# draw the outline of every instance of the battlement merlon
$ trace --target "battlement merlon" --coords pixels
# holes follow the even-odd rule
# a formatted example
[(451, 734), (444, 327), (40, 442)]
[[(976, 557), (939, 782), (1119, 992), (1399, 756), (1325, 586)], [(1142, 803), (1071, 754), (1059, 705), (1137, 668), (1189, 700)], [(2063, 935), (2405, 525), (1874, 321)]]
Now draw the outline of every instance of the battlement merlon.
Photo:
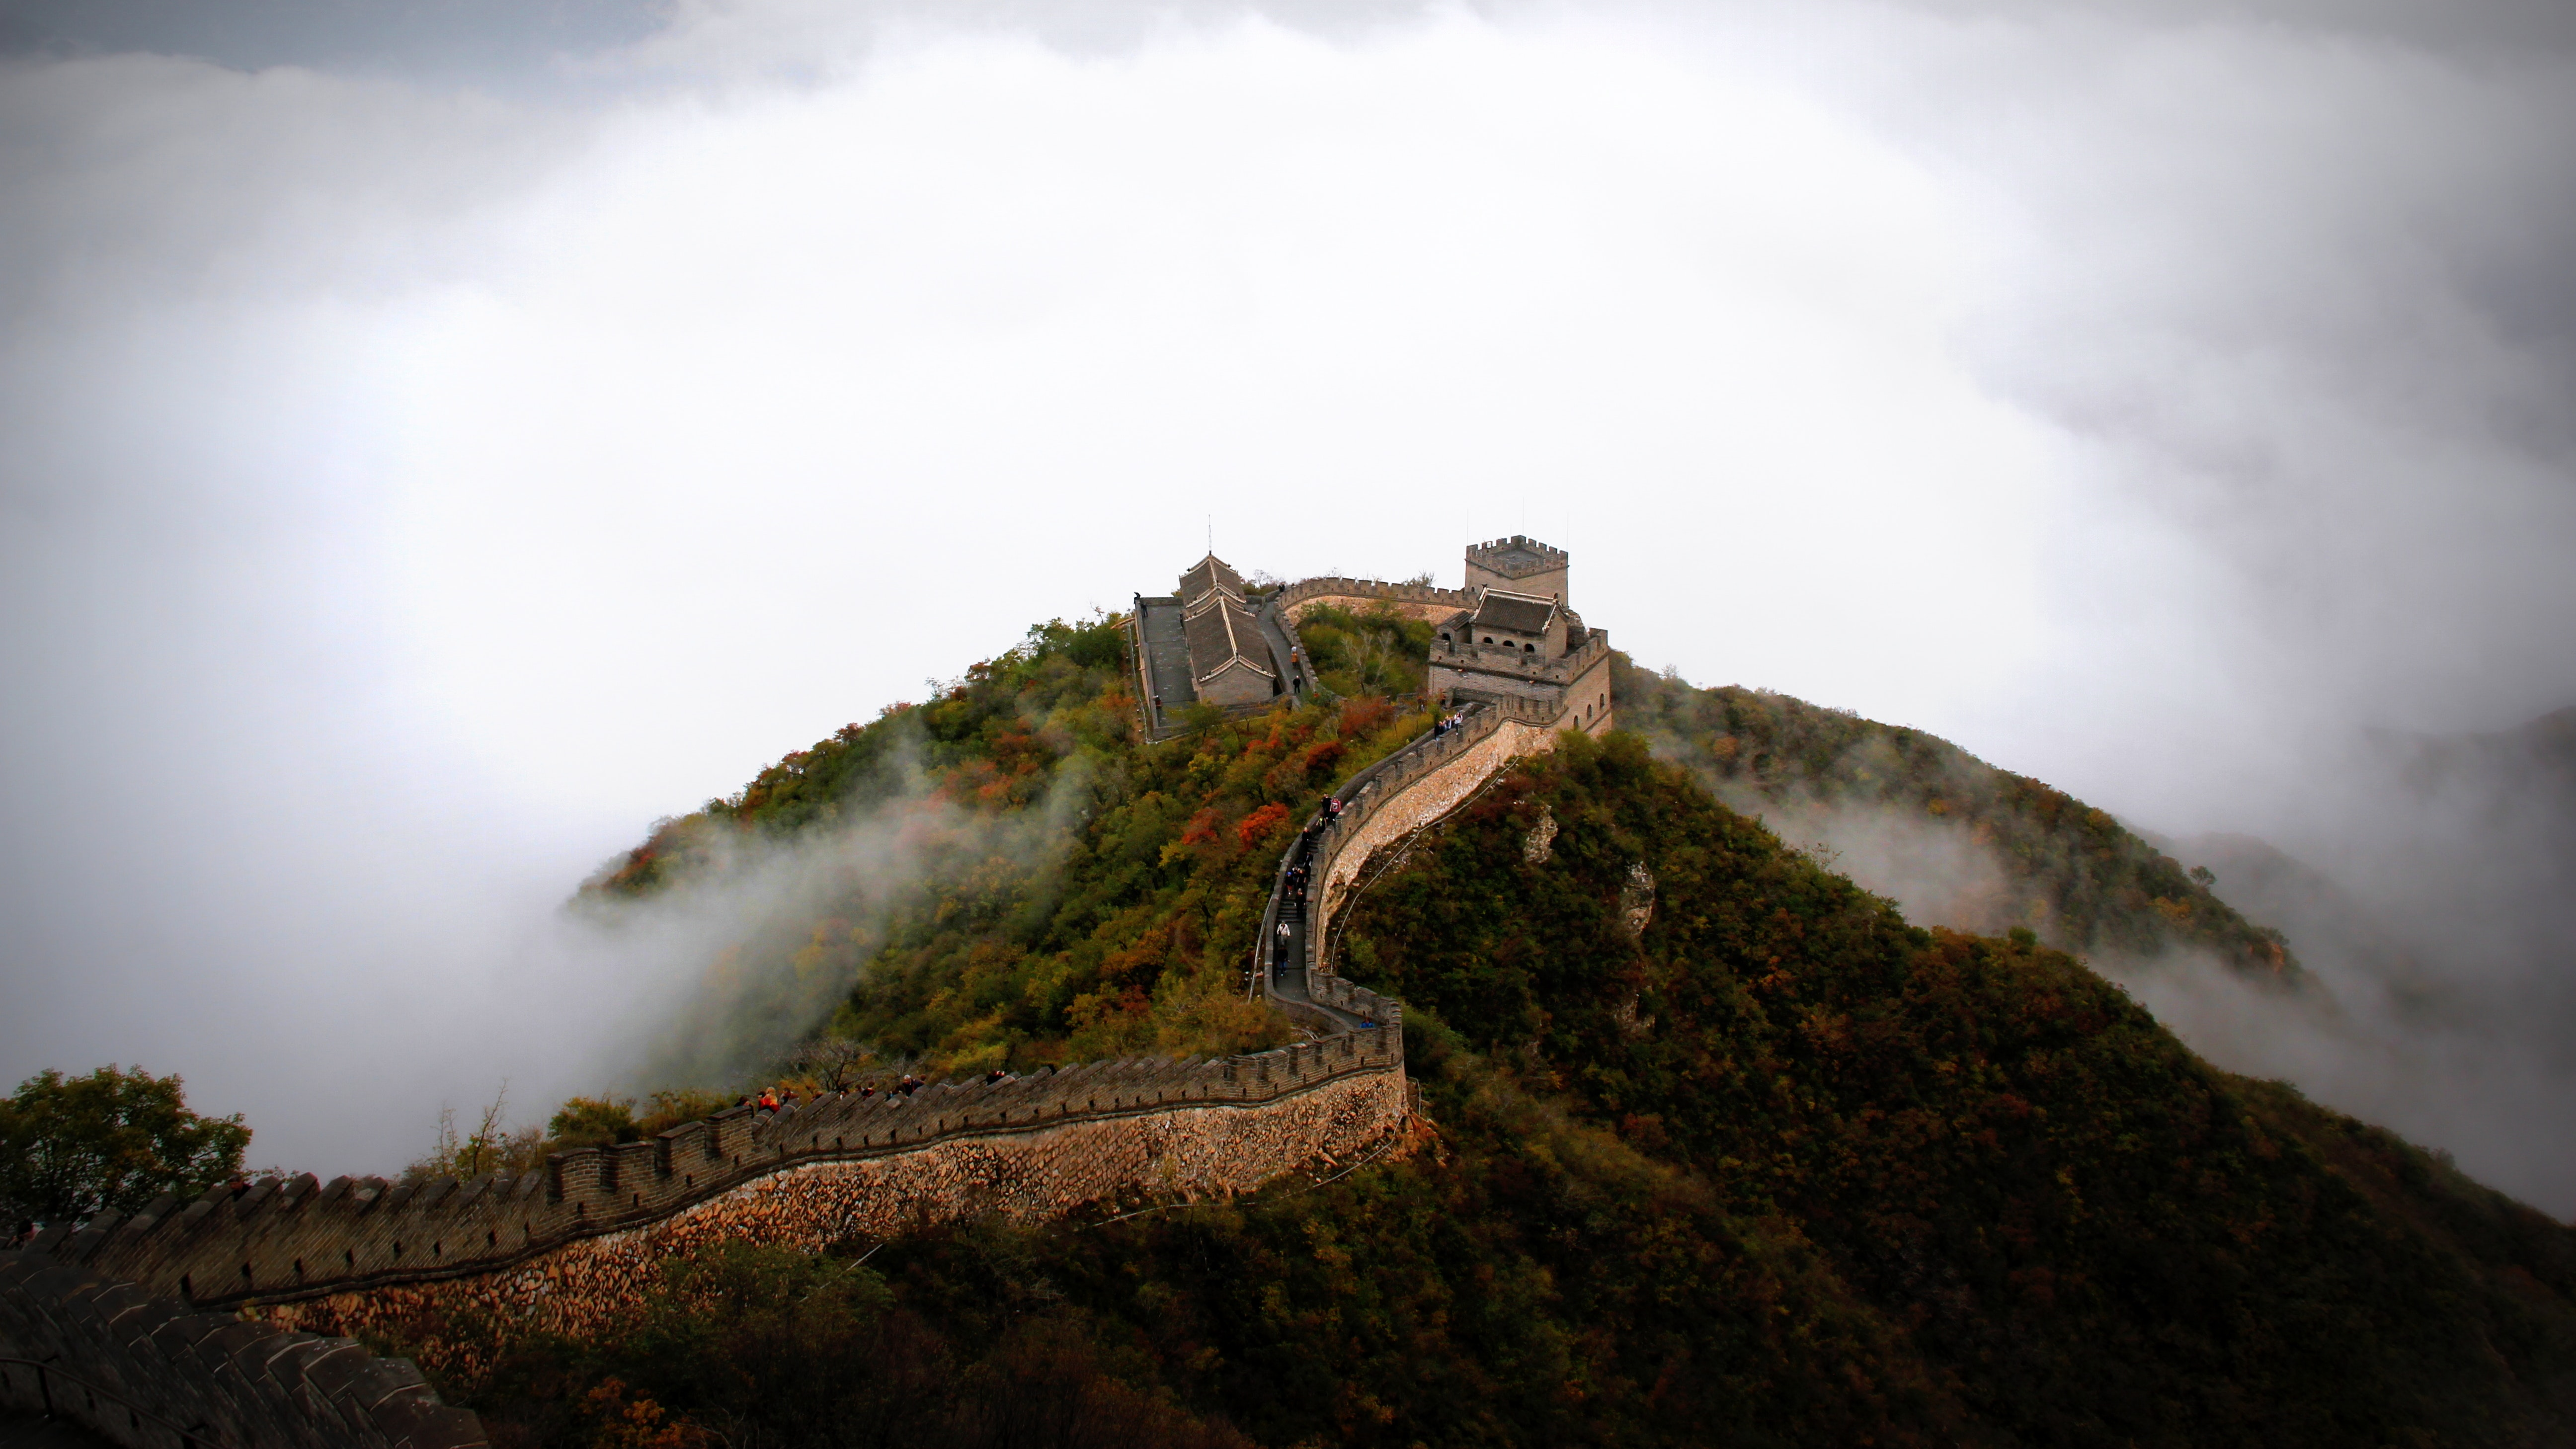
[(1469, 546), (1465, 553), (1465, 585), (1468, 593), (1479, 594), (1491, 587), (1518, 593), (1554, 598), (1560, 607), (1571, 608), (1569, 584), (1570, 554), (1520, 534)]
[(1220, 1059), (1123, 1059), (999, 1080), (938, 1083), (916, 1093), (827, 1094), (769, 1115), (740, 1106), (671, 1129), (646, 1142), (567, 1150), (523, 1176), (440, 1177), (409, 1184), (346, 1178), (321, 1186), (309, 1175), (220, 1188), (187, 1202), (168, 1194), (129, 1219), (108, 1212), (77, 1234), (61, 1224), (30, 1250), (107, 1273), (203, 1309), (280, 1302), (496, 1272), (571, 1242), (645, 1226), (774, 1174), (819, 1164), (886, 1160), (945, 1141), (1029, 1134), (1063, 1126), (1210, 1109), (1257, 1109), (1329, 1081), (1403, 1070), (1400, 1006), (1374, 997), (1349, 1008), (1378, 1028), (1350, 1033), (1325, 1051), (1272, 1052)]

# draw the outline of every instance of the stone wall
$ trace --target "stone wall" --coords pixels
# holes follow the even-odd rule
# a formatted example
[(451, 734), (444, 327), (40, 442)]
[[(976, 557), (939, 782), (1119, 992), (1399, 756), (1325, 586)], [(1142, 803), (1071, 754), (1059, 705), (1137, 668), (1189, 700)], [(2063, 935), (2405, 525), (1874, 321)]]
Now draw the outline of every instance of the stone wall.
[[(1451, 655), (1435, 650), (1427, 672), (1427, 689), (1435, 694), (1453, 697), (1487, 699), (1515, 698), (1536, 701), (1554, 701), (1562, 695), (1566, 685), (1521, 673), (1507, 672), (1502, 668), (1473, 672), (1455, 666)], [(1485, 651), (1489, 657), (1498, 657), (1497, 651)]]
[(47, 1368), (0, 1363), (0, 1407), (58, 1415), (111, 1443), (143, 1449), (175, 1449), (188, 1442), (243, 1449), (480, 1449), (486, 1437), (472, 1412), (442, 1405), (410, 1361), (378, 1359), (354, 1342), (199, 1311), (45, 1254), (23, 1251), (0, 1252), (0, 1358), (34, 1360)]
[(1339, 577), (1320, 577), (1300, 581), (1282, 588), (1274, 601), (1282, 616), (1294, 623), (1314, 608), (1331, 606), (1362, 614), (1382, 605), (1399, 613), (1434, 623), (1460, 610), (1475, 607), (1475, 597), (1468, 592), (1421, 585)]
[(1198, 1198), (1250, 1190), (1311, 1159), (1344, 1160), (1401, 1131), (1406, 1117), (1407, 1088), (1400, 1071), (1331, 1072), (1360, 1057), (1355, 1036), (1272, 1054), (1281, 1075), (1318, 1079), (1318, 1086), (1257, 1105), (1183, 1105), (1121, 1120), (1078, 1119), (971, 1137), (864, 1160), (813, 1162), (767, 1175), (638, 1228), (566, 1244), (509, 1268), (465, 1278), (327, 1295), (256, 1310), (269, 1323), (335, 1333), (374, 1332), (397, 1337), (433, 1368), (473, 1376), (499, 1341), (514, 1332), (597, 1333), (637, 1307), (667, 1261), (725, 1241), (743, 1240), (815, 1250), (854, 1236), (888, 1237), (922, 1222), (996, 1213), (1023, 1219), (1044, 1218), (1130, 1191)]
[(932, 1085), (914, 1096), (842, 1094), (768, 1116), (743, 1107), (663, 1132), (655, 1141), (557, 1154), (540, 1173), (406, 1184), (343, 1177), (324, 1187), (309, 1175), (209, 1193), (189, 1203), (167, 1195), (127, 1221), (110, 1212), (76, 1235), (49, 1229), (30, 1248), (204, 1307), (235, 1307), (491, 1273), (572, 1243), (644, 1226), (768, 1176), (819, 1162), (854, 1162), (915, 1152), (933, 1143), (1028, 1133), (1080, 1121), (1126, 1121), (1144, 1140), (1156, 1129), (1133, 1123), (1187, 1107), (1242, 1109), (1277, 1103), (1344, 1077), (1385, 1075), (1402, 1080), (1401, 1032), (1366, 1031), (1330, 1045), (1233, 1058), (1176, 1062), (1153, 1058), (1098, 1063), (1003, 1081)]
[(1599, 656), (1581, 669), (1567, 687), (1564, 699), (1567, 727), (1578, 728), (1595, 738), (1605, 735), (1614, 727), (1613, 680), (1609, 654), (1606, 646)]
[[(221, 1444), (466, 1446), (483, 1442), (472, 1415), (438, 1405), (409, 1362), (374, 1360), (337, 1335), (367, 1331), (397, 1336), (433, 1367), (472, 1375), (505, 1338), (527, 1330), (585, 1333), (638, 1306), (664, 1261), (730, 1239), (815, 1249), (854, 1235), (887, 1236), (919, 1223), (993, 1213), (1036, 1219), (1128, 1193), (1201, 1197), (1249, 1191), (1308, 1160), (1342, 1161), (1402, 1132), (1409, 1106), (1398, 1009), (1361, 993), (1388, 1023), (1266, 1053), (1217, 1060), (1105, 1062), (996, 1083), (936, 1084), (913, 1096), (841, 1094), (769, 1116), (741, 1107), (664, 1133), (654, 1141), (556, 1155), (540, 1173), (407, 1185), (344, 1178), (320, 1187), (310, 1175), (155, 1203), (128, 1221), (108, 1213), (78, 1234), (55, 1228), (0, 1258), (0, 1355), (49, 1360), (182, 1425), (215, 1425)], [(0, 1377), (0, 1402), (38, 1404), (32, 1372)], [(131, 1444), (178, 1444), (138, 1417)]]
[[(1320, 864), (1313, 872), (1312, 899), (1318, 904), (1314, 919), (1328, 924), (1340, 908), (1355, 876), (1374, 853), (1455, 809), (1515, 757), (1553, 748), (1557, 711), (1552, 704), (1543, 710), (1516, 714), (1493, 708), (1477, 713), (1490, 718), (1490, 727), (1434, 768), (1388, 786), (1356, 820), (1347, 807), (1341, 821), (1346, 825), (1319, 852)], [(1317, 931), (1309, 981), (1327, 966), (1321, 948), (1325, 933)]]
[[(1552, 747), (1556, 730), (1567, 722), (1563, 700), (1508, 699), (1473, 705), (1463, 712), (1461, 727), (1438, 737), (1424, 736), (1345, 782), (1335, 793), (1340, 813), (1319, 812), (1307, 829), (1317, 833), (1309, 867), (1309, 908), (1303, 940), (1307, 998), (1400, 1030), (1402, 1006), (1333, 974), (1325, 929), (1355, 873), (1376, 849), (1454, 809), (1514, 756)], [(1284, 916), (1288, 860), (1282, 859), (1258, 940), (1267, 944)], [(1325, 1015), (1273, 997), (1294, 1018), (1332, 1030), (1335, 1024)], [(1258, 963), (1269, 960), (1266, 944), (1257, 949), (1255, 980), (1268, 984), (1271, 976)]]

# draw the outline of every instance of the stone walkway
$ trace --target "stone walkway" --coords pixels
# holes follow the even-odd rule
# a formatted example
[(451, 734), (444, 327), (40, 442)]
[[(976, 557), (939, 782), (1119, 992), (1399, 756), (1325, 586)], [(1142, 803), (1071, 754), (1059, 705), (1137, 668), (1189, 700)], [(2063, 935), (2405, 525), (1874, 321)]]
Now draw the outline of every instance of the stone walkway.
[(1314, 684), (1306, 676), (1306, 661), (1293, 652), (1297, 642), (1281, 617), (1274, 597), (1259, 613), (1258, 620), (1264, 636), (1269, 644), (1291, 707), (1303, 707)]
[(1139, 604), (1139, 634), (1151, 693), (1145, 703), (1149, 719), (1148, 738), (1160, 739), (1181, 729), (1178, 720), (1194, 697), (1181, 607), (1177, 599), (1140, 599)]
[[(1307, 985), (1308, 902), (1287, 889), (1285, 873), (1275, 888), (1267, 948), (1271, 951), (1270, 994), (1274, 999), (1303, 1006), (1332, 1020), (1341, 1033), (1371, 1026), (1365, 1019), (1311, 999)], [(1290, 845), (1282, 865), (1311, 864), (1314, 821)], [(1283, 939), (1277, 929), (1280, 924), (1288, 925), (1288, 933)], [(1316, 822), (1324, 818), (1319, 811)]]

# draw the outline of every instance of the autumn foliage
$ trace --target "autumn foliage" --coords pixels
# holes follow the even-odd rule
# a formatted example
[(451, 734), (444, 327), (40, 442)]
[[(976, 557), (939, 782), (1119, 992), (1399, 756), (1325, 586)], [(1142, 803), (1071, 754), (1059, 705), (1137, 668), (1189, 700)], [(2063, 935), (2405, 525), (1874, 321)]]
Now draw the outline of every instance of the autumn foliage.
[[(521, 1341), (486, 1381), (446, 1386), (515, 1443), (1364, 1445), (2472, 1445), (2565, 1443), (2576, 1425), (2576, 1235), (2392, 1136), (2202, 1062), (2116, 987), (2027, 929), (1992, 937), (1921, 929), (1716, 793), (1832, 789), (1988, 832), (2057, 929), (2097, 941), (2193, 941), (2288, 975), (2279, 945), (2102, 813), (1928, 739), (1750, 690), (1693, 690), (1619, 664), (1617, 709), (1643, 733), (1561, 737), (1370, 875), (1338, 938), (1346, 972), (1405, 1001), (1407, 1070), (1429, 1118), (1409, 1155), (1300, 1175), (1235, 1201), (1106, 1203), (1068, 1223), (949, 1223), (811, 1254), (742, 1247), (673, 1265), (638, 1322), (591, 1342)], [(939, 1071), (1232, 1048), (1283, 1039), (1242, 979), (1285, 834), (1339, 783), (1420, 733), (1426, 716), (1371, 697), (1229, 723), (1156, 747), (1132, 738), (1113, 625), (1051, 626), (931, 699), (787, 757), (735, 797), (663, 827), (593, 886), (604, 895), (671, 889), (720, 866), (724, 838), (795, 835), (889, 802), (1047, 828), (1055, 847), (1020, 858), (966, 857), (878, 927), (844, 906), (792, 922), (772, 950), (843, 985), (828, 1033)], [(1333, 619), (1351, 678), (1402, 664), (1401, 630), (1370, 643)], [(615, 1112), (584, 1109), (583, 1130), (631, 1131)]]

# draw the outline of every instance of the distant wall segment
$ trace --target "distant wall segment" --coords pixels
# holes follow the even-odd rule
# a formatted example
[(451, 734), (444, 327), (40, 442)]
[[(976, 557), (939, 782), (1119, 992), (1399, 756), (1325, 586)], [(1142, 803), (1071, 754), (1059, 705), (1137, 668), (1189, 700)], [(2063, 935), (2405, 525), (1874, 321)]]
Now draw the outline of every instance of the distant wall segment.
[(1286, 585), (1273, 599), (1282, 616), (1294, 623), (1314, 608), (1335, 607), (1363, 613), (1382, 605), (1414, 618), (1433, 622), (1476, 605), (1476, 597), (1468, 592), (1423, 585), (1341, 577), (1318, 577)]

